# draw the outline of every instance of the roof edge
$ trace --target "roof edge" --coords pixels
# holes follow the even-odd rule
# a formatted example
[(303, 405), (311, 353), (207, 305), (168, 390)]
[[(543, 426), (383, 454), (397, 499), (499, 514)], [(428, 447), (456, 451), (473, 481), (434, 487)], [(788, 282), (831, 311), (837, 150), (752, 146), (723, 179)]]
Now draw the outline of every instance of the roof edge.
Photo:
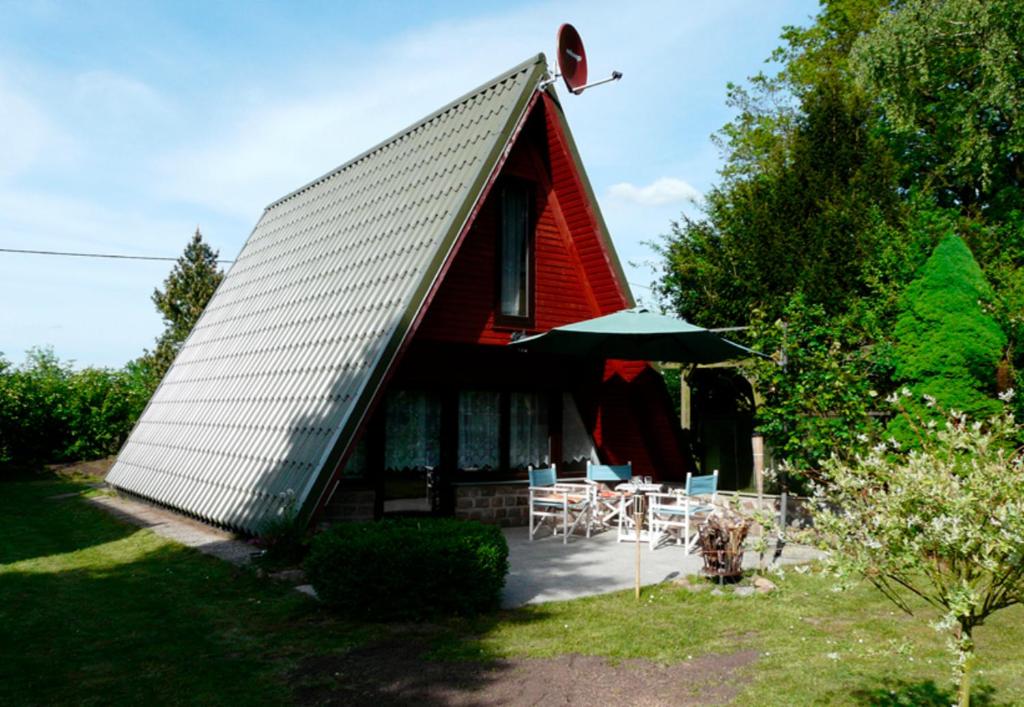
[(270, 203), (265, 207), (264, 212), (268, 211), (324, 181), (342, 172), (351, 166), (415, 130), (467, 100), (518, 73), (538, 64), (543, 64), (547, 68), (546, 56), (541, 52), (481, 84), (403, 129), (381, 141), (335, 168)]
[(636, 301), (622, 265), (606, 222), (573, 136), (560, 101), (553, 85), (548, 85), (542, 90), (552, 103), (564, 139), (566, 150), (573, 161), (581, 186), (588, 200), (606, 254), (613, 272), (618, 280), (628, 308), (636, 307)]
[(485, 194), (488, 184), (508, 153), (511, 142), (528, 111), (537, 92), (538, 83), (547, 71), (546, 57), (541, 53), (462, 96), (407, 130), (411, 130), (479, 92), (487, 89), (514, 74), (532, 67), (531, 73), (492, 149), (471, 184), (464, 201), (450, 216), (437, 252), (424, 271), (422, 280), (413, 293), (408, 306), (396, 324), (388, 342), (374, 361), (373, 370), (357, 395), (348, 419), (341, 425), (320, 462), (317, 473), (313, 475), (304, 491), (299, 514), (302, 523), (308, 524), (332, 491), (332, 482), (340, 471), (340, 465), (346, 461), (351, 443), (380, 395), (389, 373), (400, 359), (415, 324), (427, 303), (429, 294), (439, 283), (439, 279), (470, 224), (476, 207)]

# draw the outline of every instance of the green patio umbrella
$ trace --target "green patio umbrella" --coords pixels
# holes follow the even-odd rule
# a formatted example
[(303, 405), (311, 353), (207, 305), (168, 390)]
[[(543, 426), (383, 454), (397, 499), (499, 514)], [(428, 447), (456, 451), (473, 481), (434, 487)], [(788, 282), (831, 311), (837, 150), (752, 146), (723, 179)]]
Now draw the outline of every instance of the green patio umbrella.
[(634, 308), (552, 329), (547, 332), (513, 341), (508, 345), (528, 351), (629, 360), (666, 361), (704, 364), (749, 357), (761, 354), (684, 320), (651, 312), (642, 308)]

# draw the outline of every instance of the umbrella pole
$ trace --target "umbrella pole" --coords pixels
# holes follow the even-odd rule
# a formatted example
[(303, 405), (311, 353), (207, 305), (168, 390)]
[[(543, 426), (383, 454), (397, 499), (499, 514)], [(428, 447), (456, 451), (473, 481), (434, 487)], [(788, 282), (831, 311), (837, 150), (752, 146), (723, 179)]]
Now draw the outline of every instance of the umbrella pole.
[(642, 505), (641, 501), (643, 496), (638, 494), (634, 502), (634, 518), (635, 540), (635, 597), (638, 602), (641, 596), (641, 531), (643, 516)]
[(639, 535), (640, 535), (639, 525), (640, 517), (639, 513), (635, 513), (634, 517), (636, 525), (636, 533), (637, 535), (635, 545), (636, 549), (635, 554), (635, 596), (636, 600), (640, 600), (641, 584), (641, 578), (640, 565), (641, 553), (640, 546), (641, 544)]

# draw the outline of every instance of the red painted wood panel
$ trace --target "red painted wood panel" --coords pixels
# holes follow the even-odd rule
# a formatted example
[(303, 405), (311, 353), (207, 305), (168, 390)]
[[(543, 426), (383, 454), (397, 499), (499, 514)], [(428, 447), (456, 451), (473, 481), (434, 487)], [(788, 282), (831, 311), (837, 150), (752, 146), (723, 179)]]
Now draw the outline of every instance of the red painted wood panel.
[[(601, 285), (604, 290), (615, 285), (602, 255), (603, 268), (585, 267), (575, 249), (576, 231), (566, 228), (564, 218), (559, 213), (564, 197), (572, 204), (581, 194), (570, 190), (564, 196), (549, 180), (541, 154), (546, 151), (547, 125), (542, 121), (543, 110), (539, 107), (530, 129), (524, 130), (509, 156), (503, 174), (529, 179), (537, 185), (536, 196), (534, 324), (530, 331), (541, 331), (620, 309), (621, 305), (611, 309), (599, 307), (597, 303), (608, 298), (596, 298), (592, 292), (595, 285)], [(523, 326), (501, 326), (494, 321), (497, 298), (498, 190), (494, 190), (481, 209), (416, 336), (418, 340), (505, 345), (514, 331), (523, 330)]]
[[(531, 333), (620, 310), (628, 303), (604, 245), (596, 218), (570, 155), (553, 105), (546, 101), (538, 104), (512, 150), (501, 174), (524, 178), (537, 183), (536, 197), (534, 326)], [(690, 467), (668, 396), (659, 374), (645, 363), (608, 361), (602, 377), (595, 369), (594, 378), (575, 393), (603, 461), (611, 463), (633, 462), (635, 472), (665, 479), (682, 478)], [(499, 326), (495, 321), (497, 294), (498, 190), (493, 190), (472, 224), (414, 339), (424, 346), (434, 342), (503, 346), (520, 327)], [(457, 362), (441, 358), (425, 363), (441, 380), (460, 380)], [(422, 370), (424, 360), (415, 364)]]

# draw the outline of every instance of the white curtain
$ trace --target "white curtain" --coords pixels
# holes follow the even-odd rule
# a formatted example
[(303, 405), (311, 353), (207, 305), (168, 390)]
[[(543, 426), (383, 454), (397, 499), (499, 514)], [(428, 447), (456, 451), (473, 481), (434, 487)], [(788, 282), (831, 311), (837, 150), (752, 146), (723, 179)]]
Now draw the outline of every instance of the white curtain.
[(546, 466), (550, 462), (547, 400), (545, 395), (537, 393), (527, 393), (513, 392), (510, 396), (510, 466), (514, 469), (525, 468), (530, 465), (537, 466)]
[(492, 391), (459, 391), (459, 430), (458, 465), (460, 469), (477, 470), (498, 468), (500, 456), (500, 400), (499, 393)]
[(595, 464), (600, 462), (592, 439), (585, 427), (573, 397), (570, 393), (564, 393), (562, 410), (563, 420), (562, 430), (563, 434), (562, 452), (563, 462), (577, 462), (588, 460)]
[(440, 429), (441, 407), (439, 395), (426, 391), (404, 390), (391, 393), (386, 402), (385, 425), (385, 469), (390, 470), (404, 470), (434, 468), (440, 466)]

